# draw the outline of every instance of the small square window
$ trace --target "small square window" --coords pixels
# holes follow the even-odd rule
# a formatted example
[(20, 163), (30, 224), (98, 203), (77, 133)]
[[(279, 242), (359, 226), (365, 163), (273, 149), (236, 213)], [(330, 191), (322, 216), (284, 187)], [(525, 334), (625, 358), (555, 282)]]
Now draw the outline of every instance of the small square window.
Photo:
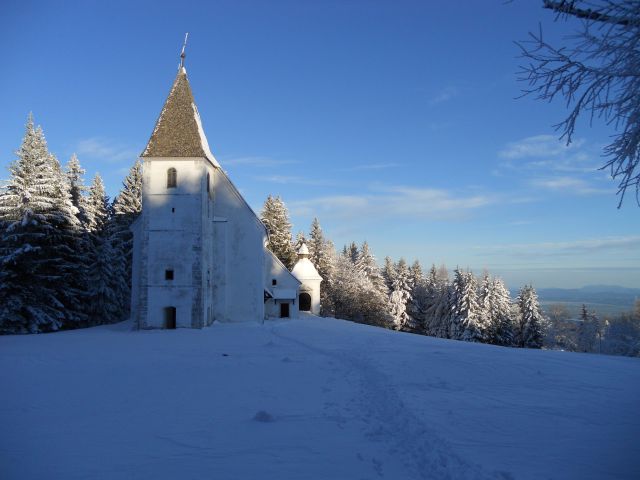
[(277, 285), (277, 281), (276, 279), (272, 279), (272, 286), (276, 286)]
[(172, 207), (171, 211), (173, 212), (171, 213), (175, 213), (175, 207)]
[(165, 270), (165, 280), (173, 280), (174, 278), (174, 271), (172, 270)]

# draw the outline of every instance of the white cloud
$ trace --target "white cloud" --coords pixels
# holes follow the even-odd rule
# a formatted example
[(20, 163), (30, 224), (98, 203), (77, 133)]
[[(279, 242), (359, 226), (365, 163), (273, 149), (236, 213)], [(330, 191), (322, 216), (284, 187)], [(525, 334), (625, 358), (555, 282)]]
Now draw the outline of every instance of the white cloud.
[(538, 135), (525, 138), (515, 142), (511, 142), (506, 145), (504, 149), (499, 152), (499, 157), (510, 159), (515, 159), (535, 157), (554, 157), (564, 153), (569, 150), (579, 148), (583, 143), (582, 139), (567, 146), (565, 142), (558, 140), (558, 138), (552, 135)]
[(510, 244), (474, 247), (474, 249), (483, 253), (495, 255), (496, 254), (521, 257), (564, 256), (575, 256), (588, 254), (603, 253), (624, 254), (628, 256), (629, 252), (636, 254), (636, 258), (640, 256), (640, 235), (631, 235), (629, 236), (615, 236), (560, 242), (547, 242), (524, 244)]
[(256, 180), (282, 184), (293, 184), (315, 186), (336, 186), (336, 182), (291, 175), (284, 175), (272, 174), (270, 175), (262, 175), (253, 177)]
[(583, 195), (602, 194), (610, 194), (616, 191), (612, 189), (594, 187), (590, 182), (580, 178), (563, 176), (555, 176), (557, 177), (540, 178), (531, 180), (531, 184), (532, 186), (554, 191), (571, 194)]
[(544, 171), (575, 173), (582, 173), (595, 172), (599, 167), (598, 161), (590, 148), (583, 139), (578, 139), (569, 145), (552, 135), (537, 135), (514, 142), (508, 143), (497, 155), (506, 160), (500, 165), (513, 170)]
[(574, 195), (585, 195), (610, 194), (615, 192), (610, 184), (598, 174), (599, 153), (595, 153), (596, 147), (588, 145), (584, 139), (578, 139), (569, 145), (552, 135), (538, 135), (525, 138), (515, 142), (508, 143), (498, 154), (503, 160), (498, 169), (492, 170), (492, 175), (497, 176), (517, 175), (526, 178), (528, 186), (539, 190), (552, 191)]
[(270, 157), (260, 156), (244, 156), (242, 157), (232, 157), (219, 159), (223, 166), (250, 166), (262, 168), (268, 168), (277, 166), (295, 164), (301, 162), (293, 160), (287, 160), (275, 159)]
[(82, 157), (87, 157), (91, 159), (97, 159), (106, 161), (110, 163), (118, 163), (126, 161), (131, 163), (139, 157), (141, 150), (123, 145), (96, 137), (85, 139), (81, 139), (76, 146), (75, 151), (82, 162)]
[(373, 163), (369, 164), (363, 164), (350, 167), (339, 170), (342, 171), (358, 171), (375, 170), (379, 170), (398, 167), (402, 165), (398, 163)]
[(453, 220), (463, 218), (473, 211), (493, 204), (501, 200), (497, 196), (484, 194), (466, 195), (456, 192), (438, 189), (408, 187), (404, 186), (378, 187), (371, 188), (371, 193), (356, 195), (341, 195), (320, 197), (308, 200), (290, 202), (289, 206), (293, 215), (320, 215), (327, 217), (347, 219), (359, 221), (366, 220), (374, 220), (399, 218)]
[(430, 99), (429, 103), (432, 105), (435, 105), (447, 102), (458, 96), (459, 92), (458, 88), (454, 86), (447, 86)]

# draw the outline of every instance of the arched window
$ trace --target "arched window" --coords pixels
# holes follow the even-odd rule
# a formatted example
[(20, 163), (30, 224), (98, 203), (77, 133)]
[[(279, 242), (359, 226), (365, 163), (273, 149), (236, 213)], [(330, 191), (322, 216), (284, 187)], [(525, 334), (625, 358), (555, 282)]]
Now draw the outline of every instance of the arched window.
[(175, 168), (169, 168), (167, 171), (167, 188), (176, 188), (177, 186), (177, 172)]

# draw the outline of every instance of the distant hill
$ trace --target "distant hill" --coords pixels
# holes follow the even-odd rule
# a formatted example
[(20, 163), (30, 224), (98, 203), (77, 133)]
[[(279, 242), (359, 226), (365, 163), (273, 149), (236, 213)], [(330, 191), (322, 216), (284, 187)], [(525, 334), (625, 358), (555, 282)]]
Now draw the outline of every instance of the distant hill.
[(561, 303), (567, 304), (572, 313), (578, 312), (582, 304), (585, 304), (589, 310), (593, 310), (600, 314), (614, 315), (626, 311), (632, 310), (636, 299), (640, 298), (640, 288), (630, 288), (618, 286), (606, 285), (591, 285), (580, 288), (574, 289), (548, 288), (542, 288), (537, 290), (541, 305), (544, 307), (550, 304)]

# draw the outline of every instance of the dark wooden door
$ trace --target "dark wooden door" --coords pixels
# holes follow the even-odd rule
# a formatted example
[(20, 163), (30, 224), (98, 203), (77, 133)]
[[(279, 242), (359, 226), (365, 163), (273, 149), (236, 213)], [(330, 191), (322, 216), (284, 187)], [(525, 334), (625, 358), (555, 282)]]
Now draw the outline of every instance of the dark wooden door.
[(176, 308), (174, 307), (166, 307), (164, 310), (164, 320), (165, 328), (168, 329), (175, 329), (176, 327)]
[(280, 306), (280, 316), (281, 318), (285, 318), (289, 317), (289, 303), (281, 303)]

